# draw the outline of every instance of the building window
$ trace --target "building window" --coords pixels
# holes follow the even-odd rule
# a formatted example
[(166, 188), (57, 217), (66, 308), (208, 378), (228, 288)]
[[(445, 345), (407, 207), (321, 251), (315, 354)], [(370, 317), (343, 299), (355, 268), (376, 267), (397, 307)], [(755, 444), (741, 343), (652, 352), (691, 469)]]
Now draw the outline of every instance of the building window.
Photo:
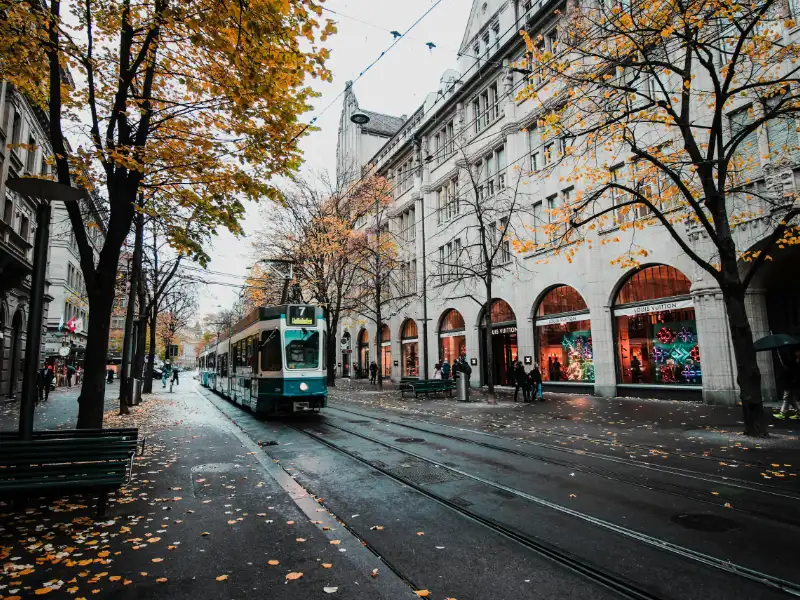
[(496, 222), (496, 226), (500, 242), (499, 243), (497, 256), (498, 258), (499, 264), (505, 264), (511, 261), (510, 241), (508, 238), (508, 224), (509, 222), (507, 218), (502, 218)]
[(479, 201), (493, 197), (495, 193), (504, 189), (506, 184), (506, 161), (504, 147), (501, 147), (489, 154), (480, 162), (476, 166), (478, 177), (481, 182), (478, 188)]
[(462, 315), (456, 309), (450, 309), (441, 317), (439, 331), (439, 356), (441, 360), (446, 360), (452, 365), (458, 358), (466, 356), (466, 349), (465, 322)]
[(402, 371), (401, 375), (404, 377), (419, 377), (418, 331), (416, 323), (413, 319), (408, 319), (403, 325), (401, 329), (401, 353)]
[(7, 195), (5, 199), (4, 209), (3, 214), (3, 219), (6, 223), (10, 225), (13, 217), (13, 201), (11, 197)]
[(500, 108), (497, 83), (493, 83), (486, 88), (472, 103), (475, 122), (474, 129), (476, 133), (479, 132), (500, 116)]
[(454, 122), (450, 121), (435, 135), (434, 140), (436, 163), (437, 165), (443, 162), (455, 151), (454, 128)]
[(613, 312), (616, 323), (616, 346), (619, 383), (630, 384), (684, 385), (702, 385), (701, 356), (693, 303), (689, 294), (691, 282), (678, 270), (665, 265), (656, 265), (636, 271), (620, 289), (615, 300)]
[[(22, 121), (21, 117), (19, 113), (15, 111), (13, 119), (12, 133), (11, 140), (11, 144), (20, 144), (21, 140), (22, 128)], [(19, 152), (19, 148), (15, 148), (14, 152)]]
[(593, 382), (595, 378), (591, 329), (588, 307), (579, 293), (571, 286), (561, 285), (550, 290), (541, 300), (535, 314), (534, 322), (536, 337), (538, 362), (544, 381), (568, 381)]
[(36, 142), (33, 136), (31, 135), (28, 140), (28, 145), (26, 163), (26, 168), (29, 173), (34, 174), (35, 172), (37, 152), (36, 147)]
[(542, 201), (536, 201), (532, 207), (533, 231), (533, 240), (535, 246), (546, 243), (547, 236), (545, 231), (546, 221), (543, 212), (543, 205)]
[(27, 242), (28, 240), (30, 224), (28, 217), (22, 216), (20, 220), (19, 235)]

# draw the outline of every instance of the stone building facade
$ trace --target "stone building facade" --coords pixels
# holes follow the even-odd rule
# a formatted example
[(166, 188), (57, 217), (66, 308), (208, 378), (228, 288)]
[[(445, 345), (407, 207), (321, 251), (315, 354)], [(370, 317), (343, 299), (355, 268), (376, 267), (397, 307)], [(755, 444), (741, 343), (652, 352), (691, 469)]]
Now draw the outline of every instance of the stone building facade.
[[(497, 224), (498, 232), (515, 225), (520, 232), (547, 222), (549, 212), (571, 196), (581, 184), (561, 178), (558, 171), (534, 187), (524, 180), (555, 152), (536, 139), (537, 112), (531, 101), (520, 100), (517, 92), (529, 76), (512, 68), (526, 50), (518, 30), (525, 28), (542, 44), (554, 43), (566, 5), (543, 1), (478, 0), (473, 4), (456, 69), (443, 74), (440, 84), (372, 157), (356, 157), (362, 168), (370, 165), (392, 182), (394, 197), (392, 229), (405, 257), (408, 276), (406, 292), (413, 300), (397, 310), (388, 305), (382, 329), (355, 313), (344, 318), (339, 332), (341, 375), (349, 375), (376, 359), (390, 379), (431, 376), (434, 363), (464, 355), (473, 362), (473, 387), (486, 381), (485, 350), (481, 331), (485, 298), (443, 266), (467, 244), (457, 199), (469, 185), (465, 170), (482, 164), (480, 193), (491, 203), (513, 194), (520, 208), (512, 223)], [(701, 399), (708, 403), (732, 404), (737, 401), (736, 372), (725, 311), (718, 285), (696, 266), (662, 227), (621, 230), (617, 221), (593, 233), (596, 244), (578, 251), (570, 261), (546, 248), (518, 255), (509, 246), (507, 264), (497, 274), (491, 302), (496, 383), (510, 384), (510, 364), (515, 360), (540, 364), (547, 390), (601, 395)], [(800, 285), (797, 277), (781, 277), (800, 252), (791, 249), (763, 269), (747, 294), (749, 314), (756, 339), (772, 331), (800, 334)], [(798, 174), (793, 164), (761, 165), (758, 185), (793, 187)], [(646, 262), (634, 269), (612, 265), (622, 246), (634, 243), (647, 252)], [(765, 234), (763, 223), (755, 219), (736, 228), (741, 249), (756, 246)], [(759, 354), (765, 399), (777, 397), (772, 355)], [(362, 126), (350, 122), (352, 108), (346, 101), (340, 127), (339, 160), (347, 152), (341, 142)], [(709, 256), (708, 240), (687, 224), (684, 237), (701, 256)], [(758, 145), (769, 144), (770, 131), (759, 134)]]

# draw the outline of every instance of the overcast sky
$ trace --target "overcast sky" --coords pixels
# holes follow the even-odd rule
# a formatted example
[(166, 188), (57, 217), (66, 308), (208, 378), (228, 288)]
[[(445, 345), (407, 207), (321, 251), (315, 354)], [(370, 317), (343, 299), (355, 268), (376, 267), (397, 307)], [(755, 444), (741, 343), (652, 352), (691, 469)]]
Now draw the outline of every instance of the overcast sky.
[[(334, 76), (332, 83), (316, 85), (316, 89), (322, 94), (314, 103), (314, 110), (302, 118), (306, 122), (317, 115), (316, 125), (319, 129), (302, 140), (301, 147), (305, 154), (305, 170), (335, 172), (336, 141), (342, 100), (339, 96), (348, 80), (355, 80), (361, 71), (391, 45), (393, 38), (389, 32), (395, 30), (403, 33), (434, 4), (436, 0), (328, 0), (325, 5), (331, 11), (324, 14), (337, 22), (339, 32), (326, 43), (332, 53), (328, 65)], [(354, 89), (361, 108), (397, 116), (410, 114), (422, 104), (427, 93), (438, 90), (439, 78), (445, 70), (456, 66), (457, 54), (473, 0), (442, 0), (439, 4), (403, 39), (355, 84)], [(200, 293), (199, 316), (219, 310), (218, 305), (229, 307), (242, 289), (213, 283), (241, 284), (252, 259), (249, 241), (224, 232), (214, 239), (209, 270), (229, 274), (225, 276), (210, 274), (205, 279), (210, 283)], [(247, 206), (247, 215), (242, 225), (248, 235), (260, 227), (258, 205)], [(436, 49), (428, 50), (427, 41), (436, 44)]]

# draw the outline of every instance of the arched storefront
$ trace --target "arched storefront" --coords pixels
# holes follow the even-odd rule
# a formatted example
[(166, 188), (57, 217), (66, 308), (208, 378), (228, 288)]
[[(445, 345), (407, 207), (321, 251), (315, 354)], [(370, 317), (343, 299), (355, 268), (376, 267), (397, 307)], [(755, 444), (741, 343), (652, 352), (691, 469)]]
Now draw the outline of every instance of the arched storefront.
[(613, 308), (617, 365), (617, 381), (620, 386), (664, 385), (677, 386), (700, 386), (702, 382), (701, 353), (698, 340), (694, 306), (690, 293), (691, 281), (675, 268), (664, 265), (655, 265), (636, 270), (618, 290)]
[(589, 309), (579, 292), (570, 286), (559, 285), (546, 292), (536, 307), (534, 319), (536, 354), (544, 382), (552, 382), (592, 383), (595, 379), (593, 350)]
[(351, 377), (352, 343), (350, 332), (343, 332), (340, 345), (342, 359), (341, 362), (341, 377)]
[(389, 328), (386, 324), (382, 324), (380, 332), (381, 348), (381, 354), (382, 374), (385, 379), (391, 377), (392, 368), (391, 349), (391, 337)]
[(401, 328), (401, 377), (419, 377), (419, 352), (418, 331), (416, 323), (413, 319), (407, 319), (403, 324)]
[(466, 347), (465, 322), (462, 315), (456, 309), (449, 309), (441, 316), (439, 327), (439, 360), (445, 360), (452, 365), (456, 359), (466, 355)]
[[(492, 337), (493, 361), (494, 365), (493, 376), (494, 383), (500, 385), (513, 385), (513, 365), (518, 356), (517, 347), (517, 327), (515, 314), (509, 304), (501, 299), (493, 299), (491, 306)], [(486, 353), (486, 319), (482, 313), (480, 321), (481, 325), (480, 345), (481, 351), (481, 366), (482, 384), (488, 380)]]
[(370, 359), (369, 350), (369, 336), (366, 329), (362, 329), (359, 333), (358, 342), (358, 370), (356, 374), (356, 378), (364, 378), (368, 376)]

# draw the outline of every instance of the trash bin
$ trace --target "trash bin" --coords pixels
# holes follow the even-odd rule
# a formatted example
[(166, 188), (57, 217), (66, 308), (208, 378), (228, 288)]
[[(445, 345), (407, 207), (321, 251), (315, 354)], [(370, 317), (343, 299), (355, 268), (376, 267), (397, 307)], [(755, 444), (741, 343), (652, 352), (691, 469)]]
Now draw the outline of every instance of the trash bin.
[(142, 382), (141, 379), (133, 378), (132, 383), (132, 404), (137, 405), (141, 403), (141, 386)]
[(469, 397), (470, 391), (469, 378), (464, 375), (466, 374), (458, 372), (456, 377), (457, 391), (457, 400), (461, 402), (471, 402)]

